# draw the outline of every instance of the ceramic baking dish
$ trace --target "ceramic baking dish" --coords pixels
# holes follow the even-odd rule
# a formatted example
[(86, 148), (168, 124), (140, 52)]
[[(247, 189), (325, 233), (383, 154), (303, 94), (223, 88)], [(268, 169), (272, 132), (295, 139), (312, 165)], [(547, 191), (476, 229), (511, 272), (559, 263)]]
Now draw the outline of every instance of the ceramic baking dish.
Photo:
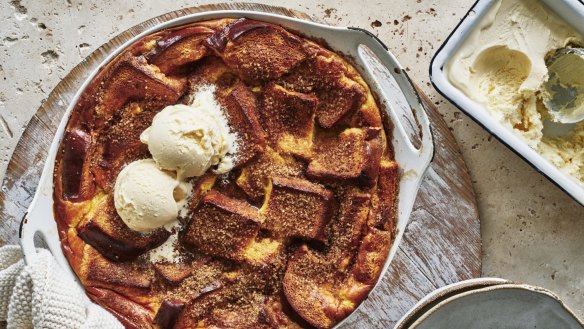
[(278, 15), (260, 12), (227, 10), (200, 13), (179, 17), (152, 27), (135, 36), (109, 55), (87, 78), (70, 103), (53, 140), (36, 193), (21, 226), (20, 241), (27, 262), (31, 261), (36, 255), (34, 240), (42, 239), (69, 276), (77, 280), (62, 252), (55, 221), (53, 217), (53, 174), (55, 157), (60, 144), (69, 115), (80, 95), (101, 68), (130, 45), (144, 36), (166, 28), (214, 18), (229, 17), (237, 18), (244, 17), (274, 23), (294, 31), (298, 31), (307, 37), (325, 41), (334, 50), (342, 53), (354, 61), (356, 67), (376, 94), (394, 126), (391, 141), (394, 147), (396, 160), (399, 164), (402, 171), (399, 190), (397, 235), (384, 266), (379, 282), (387, 270), (396, 252), (407, 223), (420, 183), (433, 157), (433, 143), (429, 123), (422, 104), (407, 75), (395, 58), (380, 41), (367, 31), (355, 28), (333, 27)]
[[(464, 42), (472, 31), (477, 28), (487, 12), (497, 2), (490, 0), (478, 0), (438, 50), (431, 62), (430, 69), (430, 77), (433, 85), (443, 96), (514, 151), (578, 202), (584, 206), (584, 185), (575, 178), (564, 173), (527, 145), (523, 139), (505, 127), (492, 116), (484, 106), (475, 102), (452, 84), (448, 79), (444, 69), (446, 65)], [(584, 36), (584, 3), (578, 0), (539, 0), (561, 17), (578, 32)]]

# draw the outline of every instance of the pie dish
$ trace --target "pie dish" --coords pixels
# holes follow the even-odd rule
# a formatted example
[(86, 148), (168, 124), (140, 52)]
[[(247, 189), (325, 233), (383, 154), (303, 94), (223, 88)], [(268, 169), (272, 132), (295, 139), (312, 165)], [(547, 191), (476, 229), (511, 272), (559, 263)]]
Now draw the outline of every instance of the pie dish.
[[(413, 200), (411, 194), (403, 204), (398, 197), (403, 188), (416, 188), (432, 154), (426, 117), (418, 109), (417, 116), (424, 129), (425, 151), (409, 152), (423, 160), (410, 168), (414, 171), (405, 183), (399, 180), (397, 161), (405, 151), (394, 147), (393, 121), (384, 116), (363, 77), (341, 57), (314, 42), (291, 33), (282, 27), (258, 21), (223, 18), (177, 27), (179, 22), (137, 37), (110, 60), (82, 88), (51, 152), (57, 161), (46, 166), (55, 172), (53, 192), (56, 222), (65, 256), (91, 298), (113, 312), (127, 327), (323, 327), (332, 327), (352, 312), (374, 287), (396, 249), (390, 242), (399, 239), (404, 221)], [(242, 137), (236, 167), (225, 180), (216, 180), (212, 173), (197, 180), (181, 240), (189, 261), (178, 264), (150, 264), (142, 255), (164, 242), (168, 235), (163, 229), (143, 236), (129, 230), (118, 220), (111, 204), (111, 187), (117, 173), (128, 161), (148, 156), (136, 137), (159, 110), (166, 105), (179, 103), (200, 82), (217, 85), (217, 97), (229, 114), (230, 126)], [(27, 247), (31, 232), (41, 231), (46, 239), (48, 230), (23, 222), (23, 250), (34, 258)], [(245, 56), (237, 56), (242, 44), (260, 51), (244, 50)], [(38, 193), (29, 210), (31, 219), (38, 201)], [(278, 113), (284, 108), (306, 116)], [(288, 48), (275, 52), (269, 50), (275, 45)], [(335, 275), (321, 276), (323, 267)], [(54, 241), (47, 244), (56, 253)], [(256, 56), (254, 64), (244, 61)]]

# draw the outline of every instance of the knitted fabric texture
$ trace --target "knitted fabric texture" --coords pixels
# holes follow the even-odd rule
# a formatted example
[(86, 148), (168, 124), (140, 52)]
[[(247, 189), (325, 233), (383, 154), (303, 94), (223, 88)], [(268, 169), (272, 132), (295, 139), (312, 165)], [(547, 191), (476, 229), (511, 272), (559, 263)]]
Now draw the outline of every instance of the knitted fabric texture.
[(44, 249), (38, 249), (38, 258), (31, 264), (25, 266), (20, 246), (5, 246), (0, 248), (0, 321), (7, 321), (7, 329), (35, 328), (60, 329), (70, 328), (91, 329), (114, 329), (123, 327), (112, 315), (88, 300), (81, 289), (65, 275), (50, 253)]

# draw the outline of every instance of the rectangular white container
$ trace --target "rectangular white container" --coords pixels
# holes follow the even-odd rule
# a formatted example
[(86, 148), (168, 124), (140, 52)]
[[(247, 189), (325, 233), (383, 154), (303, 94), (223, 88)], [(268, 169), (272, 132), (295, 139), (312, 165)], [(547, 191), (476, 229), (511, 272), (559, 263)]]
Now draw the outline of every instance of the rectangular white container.
[[(478, 0), (472, 7), (439, 49), (431, 61), (430, 70), (430, 78), (437, 91), (493, 135), (528, 162), (536, 169), (542, 173), (579, 203), (584, 205), (584, 185), (575, 178), (563, 172), (549, 162), (533, 149), (529, 147), (523, 139), (507, 128), (494, 118), (484, 106), (472, 100), (448, 80), (445, 70), (446, 65), (473, 31), (478, 27), (485, 15), (496, 2), (492, 0)], [(538, 0), (562, 18), (579, 33), (584, 35), (584, 3), (580, 0)]]

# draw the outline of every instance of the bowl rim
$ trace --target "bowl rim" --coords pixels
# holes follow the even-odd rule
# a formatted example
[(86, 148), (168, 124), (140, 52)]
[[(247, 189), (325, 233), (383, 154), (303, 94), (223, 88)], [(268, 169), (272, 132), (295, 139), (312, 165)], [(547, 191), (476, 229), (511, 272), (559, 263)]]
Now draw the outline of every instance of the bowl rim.
[(460, 293), (464, 292), (497, 285), (511, 284), (512, 282), (505, 279), (490, 277), (482, 277), (478, 278), (470, 279), (453, 283), (439, 288), (425, 296), (414, 305), (396, 324), (394, 329), (407, 329), (423, 314), (441, 301)]
[(463, 292), (454, 295), (441, 301), (422, 314), (411, 324), (410, 329), (414, 329), (443, 307), (455, 301), (471, 296), (505, 289), (508, 290), (521, 290), (543, 295), (554, 300), (559, 306), (581, 326), (584, 328), (584, 323), (555, 293), (549, 290), (544, 288), (526, 284), (512, 283), (495, 285)]

